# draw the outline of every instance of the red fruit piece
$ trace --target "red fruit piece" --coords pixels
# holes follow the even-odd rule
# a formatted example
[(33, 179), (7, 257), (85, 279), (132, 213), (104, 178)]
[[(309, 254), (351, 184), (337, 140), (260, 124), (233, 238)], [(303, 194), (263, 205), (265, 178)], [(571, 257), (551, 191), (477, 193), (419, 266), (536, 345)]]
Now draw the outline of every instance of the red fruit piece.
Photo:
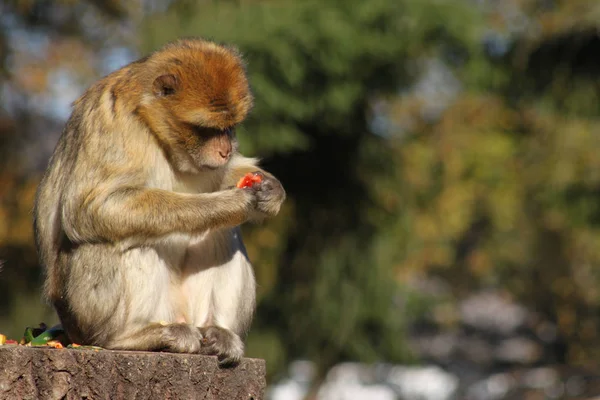
[(246, 175), (241, 178), (238, 182), (236, 186), (239, 188), (246, 188), (251, 187), (256, 183), (260, 183), (262, 180), (261, 176), (253, 173), (247, 173)]

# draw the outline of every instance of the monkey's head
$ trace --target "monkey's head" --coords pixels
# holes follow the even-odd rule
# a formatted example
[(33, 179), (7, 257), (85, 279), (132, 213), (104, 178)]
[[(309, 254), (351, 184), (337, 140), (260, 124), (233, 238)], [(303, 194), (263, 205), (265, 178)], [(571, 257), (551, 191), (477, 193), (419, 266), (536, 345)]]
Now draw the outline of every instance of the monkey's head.
[(181, 161), (187, 156), (196, 169), (214, 169), (226, 165), (237, 148), (235, 129), (246, 117), (252, 107), (253, 99), (246, 75), (244, 63), (236, 50), (198, 39), (188, 39), (172, 43), (153, 54), (144, 62), (152, 73), (149, 81), (151, 88), (145, 97), (146, 117), (150, 126), (169, 153), (172, 159)]

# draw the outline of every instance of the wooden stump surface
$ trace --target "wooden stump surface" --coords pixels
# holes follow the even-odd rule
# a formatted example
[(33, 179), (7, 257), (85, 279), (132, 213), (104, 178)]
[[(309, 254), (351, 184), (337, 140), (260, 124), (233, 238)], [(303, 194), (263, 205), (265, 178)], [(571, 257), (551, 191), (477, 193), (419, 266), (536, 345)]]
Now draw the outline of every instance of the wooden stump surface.
[(148, 352), (40, 348), (0, 345), (0, 399), (104, 399), (108, 400), (125, 399), (194, 399), (217, 400), (263, 400), (266, 383), (265, 376), (265, 361), (258, 359), (243, 359), (236, 368), (220, 368), (215, 357), (197, 355)]

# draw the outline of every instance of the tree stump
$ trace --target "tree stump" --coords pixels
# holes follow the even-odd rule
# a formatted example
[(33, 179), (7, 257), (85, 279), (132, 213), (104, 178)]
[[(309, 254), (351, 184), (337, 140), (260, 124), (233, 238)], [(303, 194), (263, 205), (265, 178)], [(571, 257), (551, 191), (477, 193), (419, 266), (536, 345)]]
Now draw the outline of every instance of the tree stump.
[(266, 383), (264, 360), (244, 358), (235, 368), (220, 368), (215, 357), (187, 354), (124, 351), (39, 348), (20, 346), (0, 346), (0, 399), (70, 399), (194, 399), (217, 400), (263, 400)]

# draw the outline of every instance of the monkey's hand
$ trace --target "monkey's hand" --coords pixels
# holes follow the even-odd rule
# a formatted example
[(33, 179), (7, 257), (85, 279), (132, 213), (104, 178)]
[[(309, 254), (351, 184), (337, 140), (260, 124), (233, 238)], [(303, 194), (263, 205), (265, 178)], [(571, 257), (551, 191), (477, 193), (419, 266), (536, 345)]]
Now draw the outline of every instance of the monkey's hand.
[(277, 215), (283, 202), (285, 201), (286, 193), (279, 180), (270, 174), (266, 174), (260, 171), (256, 171), (255, 173), (261, 177), (261, 181), (254, 184), (250, 188), (242, 189), (252, 191), (256, 198), (256, 207), (255, 211), (251, 217), (251, 220), (259, 221), (267, 217), (272, 217)]

